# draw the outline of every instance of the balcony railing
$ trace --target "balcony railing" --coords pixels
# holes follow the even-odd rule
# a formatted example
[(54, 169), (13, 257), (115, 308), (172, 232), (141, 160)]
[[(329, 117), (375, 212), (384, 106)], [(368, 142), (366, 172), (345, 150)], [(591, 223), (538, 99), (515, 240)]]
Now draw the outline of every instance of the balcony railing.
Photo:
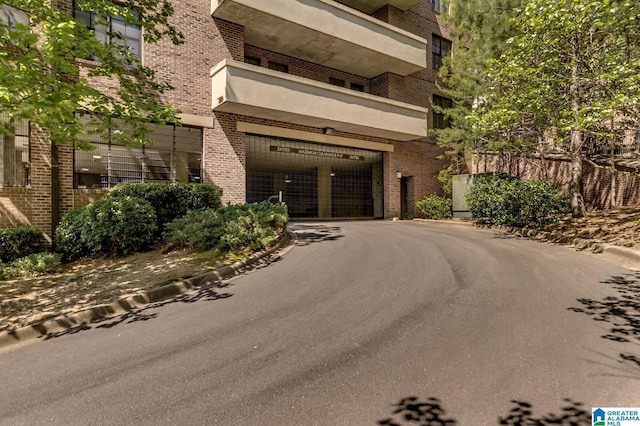
[(403, 75), (408, 75), (426, 68), (426, 54), (427, 40), (371, 17), (352, 8), (331, 0), (307, 0), (301, 1), (279, 0), (212, 0), (212, 16), (244, 25), (245, 43), (364, 77), (371, 78), (387, 72)]
[(225, 60), (211, 69), (212, 85), (213, 110), (321, 128), (329, 128), (348, 133), (372, 136), (396, 140), (412, 140), (427, 136), (427, 109), (377, 96), (359, 92), (237, 61)]

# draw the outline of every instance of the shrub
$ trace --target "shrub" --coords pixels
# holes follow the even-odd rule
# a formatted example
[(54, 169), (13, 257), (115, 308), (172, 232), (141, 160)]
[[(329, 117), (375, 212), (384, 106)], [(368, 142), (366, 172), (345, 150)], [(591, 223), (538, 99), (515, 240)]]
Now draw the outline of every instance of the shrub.
[(416, 206), (420, 214), (423, 218), (440, 220), (445, 219), (450, 219), (452, 216), (452, 203), (451, 199), (439, 196), (435, 194), (431, 194), (421, 200), (416, 202)]
[(175, 219), (183, 216), (190, 210), (221, 207), (221, 200), (222, 191), (217, 185), (206, 184), (174, 183), (153, 182), (140, 184), (121, 184), (107, 191), (106, 198), (118, 198), (126, 196), (142, 199), (150, 203), (154, 210), (157, 218), (158, 232), (162, 233), (167, 223)]
[(42, 248), (43, 236), (41, 231), (34, 227), (28, 226), (17, 226), (19, 227), (0, 228), (0, 261), (7, 263), (24, 256), (37, 252)]
[(153, 207), (145, 200), (126, 196), (124, 197), (105, 197), (69, 214), (65, 215), (55, 234), (55, 250), (67, 260), (103, 253), (117, 257), (148, 249), (155, 241), (157, 234), (157, 219)]
[(473, 185), (466, 194), (466, 200), (473, 217), (480, 223), (495, 225), (540, 227), (559, 220), (569, 209), (569, 201), (566, 195), (545, 181), (537, 180), (521, 180), (498, 173), (499, 174), (479, 175), (474, 181)]
[(9, 279), (24, 276), (30, 276), (53, 272), (58, 269), (61, 263), (61, 255), (56, 253), (40, 252), (41, 253), (36, 253), (14, 260), (10, 264), (0, 267), (0, 279)]
[(238, 204), (215, 210), (211, 209), (191, 211), (184, 217), (175, 220), (168, 225), (167, 237), (170, 242), (195, 248), (201, 250), (218, 249), (224, 251), (233, 251), (249, 249), (260, 249), (268, 247), (283, 231), (289, 220), (285, 205), (262, 203)]

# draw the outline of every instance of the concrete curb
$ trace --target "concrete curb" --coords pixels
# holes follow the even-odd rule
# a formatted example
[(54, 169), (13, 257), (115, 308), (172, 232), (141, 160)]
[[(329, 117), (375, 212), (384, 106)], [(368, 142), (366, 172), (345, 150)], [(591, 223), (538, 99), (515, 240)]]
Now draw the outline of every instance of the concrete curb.
[(287, 230), (285, 237), (273, 247), (267, 250), (253, 254), (246, 258), (231, 265), (222, 267), (214, 271), (209, 272), (175, 283), (168, 284), (136, 295), (74, 313), (60, 316), (35, 324), (12, 330), (0, 332), (0, 350), (17, 344), (21, 344), (42, 337), (61, 333), (94, 322), (125, 314), (135, 309), (188, 292), (199, 287), (210, 285), (216, 282), (239, 274), (242, 270), (279, 250), (283, 250), (285, 255), (292, 247), (295, 240), (295, 234)]

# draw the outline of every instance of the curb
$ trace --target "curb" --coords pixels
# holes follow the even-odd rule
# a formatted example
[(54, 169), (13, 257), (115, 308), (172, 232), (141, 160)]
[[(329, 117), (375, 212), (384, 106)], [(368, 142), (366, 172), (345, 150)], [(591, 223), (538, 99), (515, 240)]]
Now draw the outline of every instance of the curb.
[(267, 250), (253, 254), (242, 260), (230, 265), (175, 283), (168, 284), (157, 288), (145, 291), (140, 294), (117, 300), (111, 303), (99, 305), (82, 311), (60, 316), (31, 325), (7, 331), (0, 332), (0, 350), (46, 336), (62, 333), (69, 330), (84, 326), (90, 323), (125, 314), (135, 309), (188, 292), (199, 287), (210, 285), (218, 281), (237, 275), (245, 268), (272, 254), (277, 251), (283, 249), (285, 254), (292, 248), (296, 238), (288, 228), (284, 238), (273, 247)]

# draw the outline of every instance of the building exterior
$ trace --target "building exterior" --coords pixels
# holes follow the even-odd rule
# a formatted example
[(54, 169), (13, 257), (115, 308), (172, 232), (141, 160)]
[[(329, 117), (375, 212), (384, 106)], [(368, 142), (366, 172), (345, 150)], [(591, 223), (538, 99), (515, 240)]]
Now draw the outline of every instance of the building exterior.
[[(448, 100), (437, 95), (436, 76), (441, 59), (449, 54), (451, 43), (439, 22), (442, 6), (439, 0), (185, 0), (175, 2), (174, 22), (187, 38), (183, 46), (174, 46), (168, 41), (153, 45), (143, 45), (139, 29), (128, 27), (114, 18), (111, 25), (118, 25), (142, 60), (175, 88), (165, 99), (182, 111), (183, 126), (158, 126), (153, 129), (153, 146), (129, 150), (117, 144), (116, 138), (91, 140), (97, 149), (89, 152), (74, 150), (71, 144), (52, 147), (44, 132), (24, 122), (13, 138), (0, 138), (0, 226), (30, 223), (49, 233), (61, 215), (98, 197), (109, 187), (121, 182), (182, 181), (217, 183), (224, 191), (223, 202), (235, 203), (279, 199), (287, 202), (292, 218), (372, 218), (413, 217), (416, 200), (441, 189), (434, 175), (442, 166), (435, 158), (440, 152), (428, 135), (428, 129), (446, 124), (440, 115), (431, 113), (431, 104), (446, 105)], [(91, 14), (75, 12), (76, 18), (91, 28)], [(61, 6), (74, 10), (72, 1), (60, 1)]]

